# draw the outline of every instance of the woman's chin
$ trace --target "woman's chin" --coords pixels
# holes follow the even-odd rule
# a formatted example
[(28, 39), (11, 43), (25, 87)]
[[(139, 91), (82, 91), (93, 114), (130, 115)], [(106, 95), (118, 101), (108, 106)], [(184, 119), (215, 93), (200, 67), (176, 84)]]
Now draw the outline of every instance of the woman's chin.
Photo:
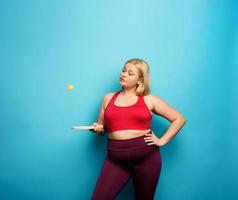
[(119, 84), (123, 86), (126, 85), (124, 83), (120, 81)]

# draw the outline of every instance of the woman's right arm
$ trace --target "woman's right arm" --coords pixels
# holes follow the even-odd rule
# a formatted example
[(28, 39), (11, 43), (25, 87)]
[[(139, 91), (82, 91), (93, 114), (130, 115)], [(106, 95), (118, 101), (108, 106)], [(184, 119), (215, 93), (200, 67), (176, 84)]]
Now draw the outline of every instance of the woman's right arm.
[(100, 135), (100, 136), (105, 134), (106, 133), (106, 129), (104, 121), (104, 111), (109, 98), (110, 98), (111, 94), (112, 93), (109, 93), (105, 95), (101, 103), (99, 110), (97, 122), (94, 122), (93, 125), (94, 129), (92, 131), (96, 132), (96, 134)]

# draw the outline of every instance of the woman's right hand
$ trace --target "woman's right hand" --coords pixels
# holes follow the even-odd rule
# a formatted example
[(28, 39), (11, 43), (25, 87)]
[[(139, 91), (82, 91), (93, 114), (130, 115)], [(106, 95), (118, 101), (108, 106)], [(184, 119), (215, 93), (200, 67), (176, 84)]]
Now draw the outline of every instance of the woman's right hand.
[(104, 132), (104, 130), (103, 125), (100, 124), (96, 122), (95, 122), (92, 124), (93, 128), (94, 129), (90, 129), (90, 131), (98, 133), (100, 133)]

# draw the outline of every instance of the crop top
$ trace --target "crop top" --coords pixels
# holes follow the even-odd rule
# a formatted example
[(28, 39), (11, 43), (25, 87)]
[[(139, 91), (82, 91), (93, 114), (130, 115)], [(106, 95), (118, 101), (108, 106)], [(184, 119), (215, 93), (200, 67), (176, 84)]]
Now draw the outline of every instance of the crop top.
[(153, 115), (151, 113), (144, 101), (144, 96), (138, 96), (137, 101), (135, 104), (127, 106), (118, 106), (114, 104), (116, 98), (121, 91), (117, 91), (110, 100), (104, 112), (104, 120), (106, 128), (108, 133), (110, 133), (117, 130), (132, 129), (139, 130), (144, 130), (151, 129), (151, 120)]

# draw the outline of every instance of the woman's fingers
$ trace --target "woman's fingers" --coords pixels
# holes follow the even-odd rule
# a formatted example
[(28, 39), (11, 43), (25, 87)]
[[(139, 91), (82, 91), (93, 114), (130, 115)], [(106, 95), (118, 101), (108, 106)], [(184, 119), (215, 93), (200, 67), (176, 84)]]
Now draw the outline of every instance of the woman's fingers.
[(150, 142), (152, 143), (147, 143), (147, 145), (155, 145), (155, 142)]
[(144, 141), (147, 142), (153, 142), (151, 143), (147, 143), (149, 144), (153, 144), (154, 140), (153, 136), (154, 138), (154, 132), (152, 131), (148, 133), (145, 133), (146, 138), (145, 136), (144, 139)]
[(91, 131), (96, 131), (96, 129), (97, 123), (95, 121), (92, 125), (92, 129), (88, 129)]
[(154, 140), (150, 137), (151, 138), (145, 138), (143, 139), (147, 142), (152, 141)]
[(93, 130), (97, 132), (103, 131), (103, 125), (101, 124), (97, 124), (99, 123), (95, 122), (91, 125), (93, 126)]

